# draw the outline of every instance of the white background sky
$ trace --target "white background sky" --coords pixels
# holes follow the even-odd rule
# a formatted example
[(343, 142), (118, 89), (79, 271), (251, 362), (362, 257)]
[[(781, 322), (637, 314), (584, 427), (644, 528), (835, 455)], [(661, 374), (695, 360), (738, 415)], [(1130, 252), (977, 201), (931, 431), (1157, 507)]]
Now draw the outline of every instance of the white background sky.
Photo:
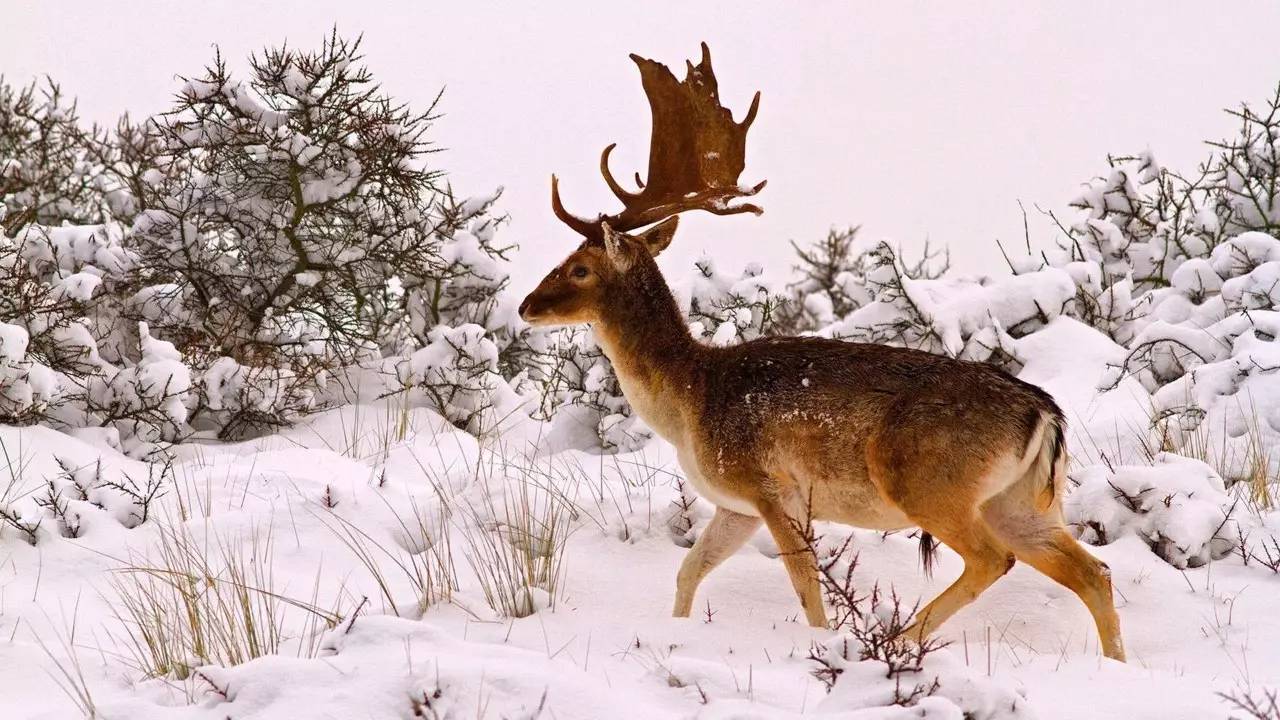
[[(0, 71), (15, 83), (48, 72), (79, 98), (83, 116), (108, 123), (123, 109), (138, 115), (161, 111), (179, 86), (176, 75), (197, 75), (219, 45), (237, 69), (250, 51), (287, 39), (294, 45), (315, 47), (335, 23), (344, 34), (364, 33), (367, 63), (392, 95), (423, 107), (442, 86), (447, 87), (435, 136), (445, 151), (435, 157), (463, 195), (506, 186), (503, 207), (513, 218), (503, 237), (523, 246), (516, 287), (526, 287), (577, 241), (552, 218), (547, 201), (549, 174), (560, 173), (567, 206), (585, 215), (614, 205), (595, 171), (599, 150), (618, 141), (613, 168), (620, 179), (645, 165), (649, 115), (630, 51), (680, 66), (709, 41), (724, 101), (740, 118), (756, 88), (763, 92), (761, 112), (750, 134), (745, 183), (767, 178), (763, 217), (688, 217), (665, 266), (682, 273), (703, 249), (732, 264), (755, 258), (782, 272), (791, 263), (787, 240), (811, 241), (833, 225), (862, 224), (866, 233), (916, 247), (926, 238), (951, 245), (956, 266), (969, 271), (997, 271), (1002, 264), (993, 241), (1022, 242), (1022, 220), (1017, 201), (1061, 209), (1082, 181), (1105, 170), (1105, 155), (1152, 148), (1165, 165), (1188, 168), (1204, 156), (1203, 139), (1225, 136), (1233, 128), (1221, 108), (1265, 98), (1280, 80), (1280, 2), (973, 3), (721, 2), (535, 3), (337, 1), (205, 2), (0, 0)], [(1032, 237), (1048, 242), (1052, 231), (1032, 210)]]

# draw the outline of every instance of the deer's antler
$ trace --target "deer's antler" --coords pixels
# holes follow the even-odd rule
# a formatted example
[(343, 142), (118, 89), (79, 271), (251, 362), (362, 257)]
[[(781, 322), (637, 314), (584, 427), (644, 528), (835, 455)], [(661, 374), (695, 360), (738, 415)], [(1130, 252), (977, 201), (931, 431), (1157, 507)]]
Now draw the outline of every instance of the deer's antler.
[(744, 120), (735, 122), (730, 111), (721, 105), (708, 47), (703, 43), (700, 64), (687, 63), (687, 76), (681, 83), (664, 64), (632, 54), (631, 59), (637, 64), (652, 113), (652, 129), (647, 179), (643, 183), (636, 174), (637, 191), (628, 191), (617, 182), (609, 169), (609, 157), (617, 143), (608, 145), (601, 154), (600, 171), (609, 188), (625, 207), (614, 215), (601, 214), (591, 221), (568, 212), (560, 199), (558, 179), (552, 175), (551, 200), (554, 214), (574, 231), (590, 240), (603, 240), (601, 222), (619, 231), (635, 230), (688, 210), (703, 210), (719, 215), (763, 212), (761, 207), (751, 203), (731, 204), (735, 200), (755, 195), (765, 186), (766, 180), (745, 188), (737, 183), (745, 164), (746, 134), (758, 112), (760, 93), (756, 93)]

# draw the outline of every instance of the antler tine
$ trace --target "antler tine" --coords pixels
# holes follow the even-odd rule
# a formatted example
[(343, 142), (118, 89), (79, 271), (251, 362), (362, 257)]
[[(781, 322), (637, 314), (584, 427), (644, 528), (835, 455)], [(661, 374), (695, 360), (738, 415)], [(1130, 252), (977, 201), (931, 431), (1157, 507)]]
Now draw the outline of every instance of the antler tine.
[[(698, 68), (705, 71), (711, 78), (714, 83), (714, 71), (711, 64), (711, 57), (708, 44), (704, 41), (700, 42), (701, 56)], [(689, 63), (689, 70), (693, 69), (692, 63)]]
[(738, 124), (744, 132), (750, 128), (756, 117), (758, 110), (761, 97), (760, 91), (757, 91), (754, 95), (751, 105), (744, 119)]
[[(626, 190), (619, 185), (613, 177), (609, 168), (609, 158), (618, 143), (612, 143), (602, 150), (600, 162), (600, 171), (607, 185), (616, 197), (626, 205), (640, 195), (638, 192), (634, 193)], [(639, 183), (641, 188), (643, 188), (643, 184)], [(637, 172), (637, 182), (639, 180)]]
[(747, 188), (738, 188), (736, 192), (726, 197), (723, 205), (700, 208), (717, 215), (728, 215), (744, 213), (759, 215), (763, 214), (763, 208), (753, 203), (743, 203), (739, 205), (728, 205), (728, 201), (739, 198), (753, 196), (759, 193), (767, 184), (767, 180), (762, 180), (754, 186)]
[(715, 215), (721, 216), (748, 213), (759, 215), (763, 213), (763, 207), (750, 203), (735, 205), (728, 204), (733, 200), (755, 195), (766, 186), (768, 180), (763, 180), (754, 186), (719, 189), (714, 188), (690, 194), (678, 200), (641, 209), (633, 213), (628, 210), (618, 215), (601, 219), (608, 221), (612, 227), (630, 229), (646, 226), (677, 214), (692, 210), (703, 210)]
[(551, 178), (551, 201), (553, 212), (558, 219), (577, 233), (588, 239), (601, 237), (600, 223), (583, 219), (569, 212), (564, 206), (560, 197), (557, 177), (554, 173)]

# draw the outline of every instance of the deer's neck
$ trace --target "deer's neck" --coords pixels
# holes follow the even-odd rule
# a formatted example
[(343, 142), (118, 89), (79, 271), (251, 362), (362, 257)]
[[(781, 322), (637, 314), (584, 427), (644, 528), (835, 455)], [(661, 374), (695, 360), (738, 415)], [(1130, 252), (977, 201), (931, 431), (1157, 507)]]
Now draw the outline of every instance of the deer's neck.
[(593, 328), (600, 346), (613, 365), (623, 392), (631, 406), (644, 421), (663, 438), (679, 447), (687, 434), (687, 422), (701, 384), (697, 379), (699, 357), (704, 349), (691, 335), (674, 297), (651, 259), (633, 271), (633, 282), (604, 308)]

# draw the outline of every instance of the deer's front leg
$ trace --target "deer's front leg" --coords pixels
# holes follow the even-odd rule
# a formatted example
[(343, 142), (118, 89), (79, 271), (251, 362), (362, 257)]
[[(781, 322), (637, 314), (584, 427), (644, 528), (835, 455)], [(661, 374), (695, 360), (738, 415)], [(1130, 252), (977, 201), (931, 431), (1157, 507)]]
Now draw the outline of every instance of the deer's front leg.
[(779, 502), (764, 499), (757, 504), (764, 521), (778, 546), (782, 559), (810, 626), (815, 627), (827, 627), (827, 622), (814, 554), (802, 531), (803, 523), (801, 519), (790, 516)]
[(739, 549), (751, 536), (760, 525), (762, 518), (741, 514), (718, 507), (709, 524), (699, 536), (683, 561), (677, 576), (677, 586), (673, 617), (689, 617), (696, 590), (701, 581), (709, 572)]

